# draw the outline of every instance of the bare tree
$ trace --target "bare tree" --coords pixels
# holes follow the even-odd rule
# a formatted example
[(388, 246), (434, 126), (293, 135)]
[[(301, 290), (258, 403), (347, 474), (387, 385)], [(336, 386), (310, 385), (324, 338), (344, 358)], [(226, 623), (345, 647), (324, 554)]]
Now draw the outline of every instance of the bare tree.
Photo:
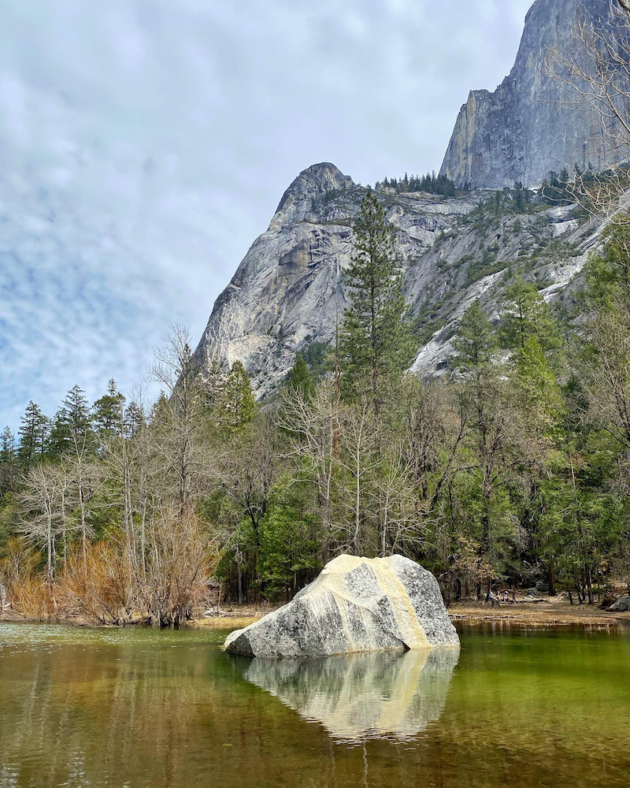
[(409, 553), (412, 544), (416, 553), (421, 540), (420, 524), (418, 520), (417, 499), (413, 476), (413, 464), (407, 459), (405, 440), (401, 439), (381, 453), (378, 471), (375, 477), (375, 489), (379, 515), (380, 545), (379, 555), (385, 556), (397, 553)]
[(75, 452), (59, 466), (59, 472), (65, 474), (68, 482), (67, 488), (68, 496), (62, 500), (63, 510), (63, 520), (68, 506), (75, 512), (76, 526), (80, 534), (82, 554), (84, 566), (86, 567), (88, 542), (93, 538), (93, 531), (90, 521), (90, 505), (100, 490), (105, 480), (102, 467), (93, 457), (89, 456), (84, 447), (77, 447)]
[(321, 550), (324, 563), (328, 560), (333, 517), (332, 496), (335, 471), (338, 465), (339, 421), (339, 403), (335, 383), (331, 381), (324, 381), (317, 389), (315, 395), (311, 397), (298, 390), (287, 392), (278, 415), (278, 425), (288, 432), (292, 440), (287, 456), (297, 458), (297, 473), (311, 475), (316, 484), (318, 512), (322, 528), (322, 541)]
[(27, 539), (40, 548), (44, 549), (46, 556), (48, 582), (52, 583), (55, 571), (58, 538), (66, 531), (66, 525), (63, 519), (64, 508), (63, 503), (64, 492), (67, 487), (67, 481), (63, 472), (59, 467), (40, 463), (32, 469), (25, 480), (24, 489), (20, 496), (23, 509), (23, 515), (20, 529)]
[(195, 488), (202, 476), (203, 461), (200, 451), (200, 438), (203, 427), (203, 412), (202, 381), (189, 344), (189, 331), (175, 324), (164, 347), (155, 351), (156, 362), (152, 370), (153, 379), (165, 388), (167, 396), (161, 398), (156, 407), (153, 427), (151, 431), (157, 454), (162, 458), (165, 480), (173, 478), (182, 516), (192, 513)]
[(586, 117), (593, 117), (594, 132), (607, 150), (608, 166), (606, 172), (598, 173), (575, 171), (572, 192), (577, 201), (592, 214), (605, 214), (619, 222), (628, 223), (630, 217), (626, 212), (619, 214), (620, 201), (629, 184), (625, 165), (630, 158), (630, 2), (626, 0), (611, 0), (611, 15), (606, 21), (595, 17), (588, 12), (579, 17), (572, 29), (572, 46), (567, 49), (569, 55), (554, 48), (546, 53), (543, 69), (546, 75), (568, 87), (565, 103), (582, 106)]
[(205, 596), (208, 578), (216, 567), (220, 553), (215, 544), (211, 542), (198, 518), (190, 514), (182, 517), (178, 509), (167, 509), (155, 518), (151, 528), (148, 547), (146, 580), (141, 586), (141, 596), (153, 622), (160, 626), (180, 626), (192, 618), (195, 605), (200, 604)]
[(377, 521), (377, 514), (368, 495), (373, 473), (379, 462), (377, 449), (379, 445), (378, 424), (371, 403), (364, 401), (354, 407), (342, 407), (340, 421), (341, 447), (339, 461), (342, 471), (340, 496), (345, 510), (333, 525), (340, 551), (349, 551), (359, 556), (366, 548), (369, 540), (367, 529), (369, 521), (374, 526)]

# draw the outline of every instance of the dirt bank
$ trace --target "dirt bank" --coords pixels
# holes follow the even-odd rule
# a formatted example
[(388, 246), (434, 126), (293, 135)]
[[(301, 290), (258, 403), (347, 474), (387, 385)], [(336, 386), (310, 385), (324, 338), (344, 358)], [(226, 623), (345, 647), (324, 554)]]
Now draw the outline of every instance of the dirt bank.
[[(566, 598), (551, 598), (535, 603), (522, 599), (513, 604), (503, 603), (493, 609), (489, 603), (468, 602), (453, 605), (448, 609), (452, 620), (470, 623), (502, 622), (511, 625), (535, 628), (542, 627), (580, 626), (595, 628), (608, 628), (630, 623), (630, 613), (617, 613), (600, 610), (597, 606), (581, 605), (571, 606)], [(241, 628), (252, 623), (276, 608), (268, 606), (263, 608), (233, 605), (218, 616), (199, 619), (191, 623), (191, 626), (216, 629)]]
[(595, 606), (583, 605), (572, 605), (565, 599), (550, 598), (536, 603), (523, 601), (512, 604), (501, 603), (498, 607), (492, 608), (490, 603), (462, 603), (451, 606), (449, 610), (452, 620), (473, 623), (502, 622), (507, 624), (534, 628), (547, 627), (578, 626), (596, 628), (608, 628), (630, 623), (630, 613), (619, 613), (602, 610)]

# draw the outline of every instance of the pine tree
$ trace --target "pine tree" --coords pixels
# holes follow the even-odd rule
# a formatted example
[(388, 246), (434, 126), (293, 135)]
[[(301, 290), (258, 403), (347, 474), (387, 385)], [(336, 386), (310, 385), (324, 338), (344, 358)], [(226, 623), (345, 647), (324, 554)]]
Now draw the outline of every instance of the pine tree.
[[(473, 459), (469, 473), (474, 481), (468, 506), (478, 519), (478, 534), (481, 553), (488, 565), (496, 567), (501, 562), (505, 544), (510, 537), (511, 526), (503, 487), (507, 470), (506, 459), (509, 449), (505, 425), (508, 418), (502, 393), (502, 370), (498, 363), (498, 346), (492, 324), (476, 300), (467, 309), (460, 322), (458, 333), (452, 343), (456, 351), (455, 368), (458, 372), (461, 412), (470, 429), (469, 440)], [(491, 590), (488, 583), (486, 594)]]
[(602, 234), (604, 248), (601, 255), (594, 255), (590, 258), (586, 270), (589, 298), (598, 305), (607, 307), (614, 301), (615, 297), (621, 296), (626, 299), (630, 298), (630, 229), (624, 217), (620, 216), (607, 227)]
[(110, 379), (107, 389), (107, 393), (95, 402), (92, 409), (92, 421), (102, 443), (105, 443), (115, 435), (120, 433), (123, 423), (125, 397), (118, 391), (114, 379)]
[(17, 455), (15, 437), (9, 427), (5, 427), (0, 437), (0, 499), (7, 493), (14, 490), (17, 474)]
[(28, 471), (43, 454), (47, 443), (49, 427), (49, 422), (36, 403), (30, 401), (22, 418), (19, 430), (20, 442), (18, 453), (19, 464), (24, 471)]
[(525, 345), (516, 352), (515, 363), (515, 380), (520, 408), (527, 416), (529, 427), (538, 430), (544, 434), (548, 434), (560, 416), (563, 406), (563, 397), (555, 376), (550, 364), (537, 337), (532, 335), (525, 340)]
[(82, 453), (94, 449), (96, 441), (91, 422), (88, 404), (84, 391), (76, 384), (68, 393), (54, 420), (50, 436), (49, 455), (55, 458), (59, 458), (71, 451)]
[(528, 339), (532, 336), (536, 338), (545, 352), (556, 351), (561, 347), (562, 341), (559, 329), (549, 306), (533, 284), (526, 282), (518, 276), (515, 281), (505, 292), (506, 308), (502, 323), (501, 338), (504, 346), (510, 349), (524, 349)]
[(521, 182), (516, 182), (514, 186), (515, 194), (514, 200), (515, 208), (518, 213), (524, 213), (524, 205), (525, 199), (523, 185)]
[(497, 352), (497, 344), (496, 337), (492, 323), (486, 316), (480, 306), (478, 301), (474, 301), (466, 310), (460, 322), (457, 336), (453, 341), (453, 346), (456, 352), (455, 361), (455, 369), (463, 375), (476, 379), (480, 379), (485, 375), (494, 371)]
[(129, 437), (135, 436), (146, 424), (146, 418), (141, 406), (134, 401), (133, 400), (125, 410), (124, 419), (125, 434)]
[(223, 394), (226, 381), (226, 376), (221, 363), (216, 359), (208, 363), (208, 367), (203, 378), (203, 390), (204, 408), (213, 418), (216, 417), (216, 411), (221, 408), (223, 400)]
[(290, 392), (296, 392), (302, 395), (303, 399), (309, 399), (315, 394), (315, 385), (306, 361), (302, 355), (298, 354), (295, 362), (289, 374), (287, 382), (287, 387)]
[(394, 240), (395, 229), (386, 219), (385, 212), (373, 192), (368, 192), (363, 201), (360, 216), (355, 226), (355, 251), (345, 278), (350, 291), (351, 306), (345, 312), (340, 347), (344, 370), (344, 384), (347, 392), (353, 394), (369, 393), (376, 413), (382, 407), (386, 384), (393, 378), (400, 375), (411, 360), (411, 334), (402, 289), (402, 273), (395, 255)]
[(248, 374), (242, 362), (236, 360), (227, 376), (223, 394), (224, 408), (226, 415), (226, 424), (233, 429), (238, 429), (252, 421), (255, 411), (255, 402)]

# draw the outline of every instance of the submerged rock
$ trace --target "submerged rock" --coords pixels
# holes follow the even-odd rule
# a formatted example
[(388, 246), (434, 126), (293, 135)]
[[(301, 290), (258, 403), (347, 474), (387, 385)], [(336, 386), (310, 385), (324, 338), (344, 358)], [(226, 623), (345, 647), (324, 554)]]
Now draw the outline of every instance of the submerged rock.
[(444, 709), (453, 671), (459, 659), (459, 651), (455, 649), (425, 649), (405, 652), (386, 652), (315, 659), (273, 660), (256, 658), (250, 661), (244, 673), (245, 679), (267, 691), (305, 719), (323, 724), (333, 738), (344, 741), (359, 742), (373, 738), (392, 737), (403, 740), (417, 735), (438, 719)]
[(367, 559), (344, 555), (330, 562), (316, 580), (296, 595), (293, 601), (246, 628), (229, 634), (225, 644), (226, 651), (248, 656), (271, 657), (316, 657), (386, 650), (425, 649), (436, 647), (459, 648), (459, 639), (443, 603), (438, 584), (433, 575), (409, 559), (399, 556), (380, 559)]

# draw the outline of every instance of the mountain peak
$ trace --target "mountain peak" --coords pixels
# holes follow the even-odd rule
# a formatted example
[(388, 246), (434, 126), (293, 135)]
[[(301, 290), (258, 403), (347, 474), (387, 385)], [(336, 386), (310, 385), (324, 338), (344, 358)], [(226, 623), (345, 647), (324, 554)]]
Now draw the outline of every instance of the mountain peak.
[(352, 178), (343, 174), (333, 163), (323, 162), (309, 166), (299, 174), (285, 192), (276, 211), (276, 216), (289, 212), (291, 216), (291, 221), (295, 220), (296, 212), (310, 209), (312, 200), (327, 193), (351, 188), (355, 185)]
[(619, 14), (613, 0), (536, 0), (527, 15), (521, 42), (513, 69), (496, 91), (491, 93), (485, 90), (472, 91), (457, 120), (441, 171), (459, 185), (467, 184), (481, 188), (503, 188), (519, 181), (529, 187), (538, 186), (551, 170), (573, 169), (576, 163), (584, 170), (590, 163), (598, 172), (613, 164), (619, 155), (607, 141), (615, 129), (602, 127), (602, 118), (587, 101), (580, 102), (576, 92), (566, 82), (550, 75), (544, 65), (550, 53), (556, 53), (560, 63), (564, 57), (570, 62), (575, 56), (576, 32), (582, 19), (586, 19), (600, 29), (613, 28)]

